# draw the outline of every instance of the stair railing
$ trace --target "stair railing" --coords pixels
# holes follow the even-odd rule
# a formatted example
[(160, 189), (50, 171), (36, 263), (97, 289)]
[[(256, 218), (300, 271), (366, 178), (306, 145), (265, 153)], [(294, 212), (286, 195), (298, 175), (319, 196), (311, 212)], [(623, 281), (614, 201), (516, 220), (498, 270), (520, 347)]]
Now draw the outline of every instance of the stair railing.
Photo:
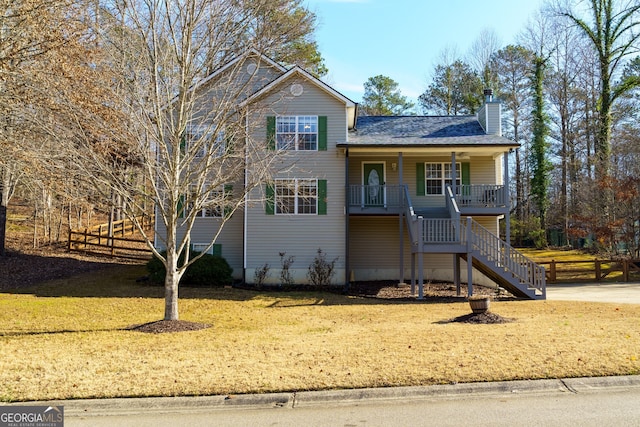
[(469, 237), (472, 249), (478, 251), (480, 255), (484, 257), (491, 262), (498, 268), (503, 268), (522, 283), (525, 283), (529, 288), (533, 288), (545, 295), (546, 291), (546, 286), (545, 269), (528, 258), (475, 221), (469, 216), (466, 222), (461, 222), (467, 231), (471, 229), (471, 233), (462, 233)]
[(423, 245), (419, 240), (420, 233), (419, 232), (419, 227), (418, 216), (415, 214), (409, 192), (408, 185), (404, 184), (403, 186), (403, 207), (410, 238), (412, 245)]

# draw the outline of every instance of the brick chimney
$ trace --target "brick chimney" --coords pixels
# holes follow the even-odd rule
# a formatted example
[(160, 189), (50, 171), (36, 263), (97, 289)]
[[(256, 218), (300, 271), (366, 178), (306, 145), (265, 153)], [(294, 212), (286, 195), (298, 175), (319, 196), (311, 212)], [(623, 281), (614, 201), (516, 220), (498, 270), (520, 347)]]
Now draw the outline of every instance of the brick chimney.
[(502, 136), (501, 125), (501, 103), (493, 98), (493, 91), (490, 89), (485, 89), (484, 92), (485, 102), (478, 112), (477, 119), (487, 135), (493, 135)]

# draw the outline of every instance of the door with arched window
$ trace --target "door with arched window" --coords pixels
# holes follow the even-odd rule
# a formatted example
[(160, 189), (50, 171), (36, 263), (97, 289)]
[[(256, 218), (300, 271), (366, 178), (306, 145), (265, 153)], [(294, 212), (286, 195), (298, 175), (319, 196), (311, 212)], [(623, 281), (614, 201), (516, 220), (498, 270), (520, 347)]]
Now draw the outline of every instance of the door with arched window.
[(382, 207), (386, 205), (385, 176), (385, 166), (384, 162), (363, 162), (363, 182), (362, 199), (365, 207)]

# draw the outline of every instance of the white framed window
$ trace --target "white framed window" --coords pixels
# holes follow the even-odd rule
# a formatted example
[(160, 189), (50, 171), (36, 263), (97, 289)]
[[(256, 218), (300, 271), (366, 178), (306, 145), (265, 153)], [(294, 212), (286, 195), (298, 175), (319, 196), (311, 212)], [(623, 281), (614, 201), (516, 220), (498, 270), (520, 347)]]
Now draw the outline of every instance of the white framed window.
[[(452, 164), (444, 162), (445, 163), (425, 163), (425, 193), (428, 195), (441, 195), (445, 194), (446, 185), (452, 185)], [(456, 162), (456, 186), (460, 186), (462, 182), (462, 177), (461, 164)]]
[[(220, 244), (214, 244), (205, 252), (211, 255), (223, 256), (222, 255), (222, 245)], [(194, 251), (199, 252), (201, 253), (205, 251), (209, 245), (209, 243), (192, 243), (191, 246), (191, 250)]]
[[(197, 147), (197, 151), (194, 155), (195, 158), (202, 158), (209, 152), (211, 147), (211, 152), (214, 157), (220, 157), (225, 154), (226, 146), (226, 141), (225, 132), (222, 130), (216, 132), (215, 126), (210, 126), (188, 125), (185, 131), (185, 141), (188, 152)], [(213, 136), (215, 133), (215, 139)]]
[[(221, 186), (214, 189), (210, 190), (206, 196), (206, 200), (203, 207), (198, 209), (195, 214), (196, 218), (221, 218), (224, 214), (224, 205), (227, 195), (223, 187)], [(193, 196), (187, 198), (186, 210), (189, 211), (193, 208), (195, 196), (195, 188), (192, 192)]]
[(276, 179), (274, 191), (275, 199), (275, 214), (314, 215), (318, 213), (318, 183), (316, 179)]
[(318, 116), (276, 116), (276, 148), (280, 150), (311, 151), (316, 151), (318, 148)]

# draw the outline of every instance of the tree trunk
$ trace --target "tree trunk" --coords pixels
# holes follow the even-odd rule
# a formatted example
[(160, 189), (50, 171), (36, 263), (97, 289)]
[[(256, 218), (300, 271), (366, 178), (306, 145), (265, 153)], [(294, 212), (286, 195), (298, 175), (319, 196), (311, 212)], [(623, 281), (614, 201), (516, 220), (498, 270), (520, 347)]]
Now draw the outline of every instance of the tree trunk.
[[(5, 257), (5, 244), (6, 230), (7, 212), (7, 208), (0, 202), (0, 257)], [(0, 199), (2, 198), (0, 192)]]
[(181, 276), (177, 271), (178, 257), (175, 252), (175, 248), (168, 248), (166, 260), (167, 262), (165, 280), (165, 307), (164, 320), (179, 320), (178, 309), (178, 287)]

